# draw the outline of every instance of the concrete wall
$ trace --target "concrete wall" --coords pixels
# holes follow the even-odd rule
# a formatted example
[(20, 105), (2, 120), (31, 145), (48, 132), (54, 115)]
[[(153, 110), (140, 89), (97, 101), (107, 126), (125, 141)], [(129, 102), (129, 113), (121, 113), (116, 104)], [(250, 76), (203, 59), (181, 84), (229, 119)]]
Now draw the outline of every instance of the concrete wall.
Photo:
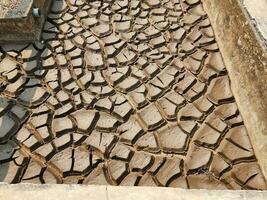
[(263, 38), (265, 41), (266, 46), (267, 44), (267, 0), (243, 0), (243, 3), (248, 12), (252, 19), (255, 23), (255, 25), (260, 34)]
[(93, 186), (71, 185), (33, 185), (29, 184), (25, 185), (10, 185), (0, 184), (0, 200), (5, 200), (68, 200), (80, 199), (85, 200), (165, 200), (229, 200), (267, 200), (267, 191), (234, 191), (228, 190), (226, 191), (222, 190), (218, 191), (214, 190), (189, 190), (174, 188), (145, 187), (130, 187), (108, 186)]
[[(251, 24), (247, 14), (240, 3), (240, 0), (203, 0), (203, 4), (213, 26), (214, 31), (231, 81), (231, 88), (236, 100), (237, 104), (246, 126), (257, 158), (266, 179), (267, 179), (267, 125), (266, 121), (267, 117), (267, 105), (266, 101), (267, 97), (267, 80), (266, 76), (267, 62), (267, 52), (263, 41), (259, 36), (255, 29)], [(250, 0), (249, 1), (259, 2), (267, 0)]]
[[(0, 19), (0, 43), (21, 42), (35, 41), (40, 39), (41, 34), (44, 22), (49, 8), (52, 0), (33, 0), (35, 1), (30, 0), (26, 1), (22, 0), (18, 7), (7, 16)], [(32, 17), (32, 8), (36, 8), (34, 7), (42, 9), (41, 10), (42, 15), (39, 17)]]

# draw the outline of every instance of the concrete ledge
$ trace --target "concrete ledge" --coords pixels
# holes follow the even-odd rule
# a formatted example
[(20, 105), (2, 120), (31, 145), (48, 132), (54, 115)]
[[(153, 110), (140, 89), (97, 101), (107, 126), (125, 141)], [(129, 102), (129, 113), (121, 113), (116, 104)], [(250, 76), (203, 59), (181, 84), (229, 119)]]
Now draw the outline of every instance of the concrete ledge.
[(261, 35), (263, 40), (265, 40), (266, 47), (267, 49), (267, 14), (266, 10), (267, 6), (267, 1), (265, 0), (243, 0), (243, 4), (248, 12), (248, 13), (253, 21), (254, 19), (254, 25), (258, 31), (260, 35)]
[(40, 185), (24, 184), (16, 185), (0, 184), (0, 199), (7, 200), (46, 200), (50, 199), (57, 200), (72, 200), (76, 199), (97, 200), (142, 200), (140, 199), (149, 200), (160, 200), (164, 199), (169, 200), (217, 200), (263, 200), (267, 199), (267, 191), (236, 191), (226, 190), (228, 191), (220, 190), (189, 190), (173, 188), (145, 187), (129, 187), (107, 186), (93, 186), (71, 185)]
[(267, 177), (267, 105), (267, 54), (264, 42), (258, 34), (247, 13), (239, 0), (202, 0), (205, 9), (211, 21), (219, 47), (223, 57), (231, 82), (231, 87), (248, 132), (257, 158), (266, 179)]
[[(0, 43), (13, 42), (26, 42), (39, 40), (41, 35), (42, 30), (48, 10), (50, 7), (52, 0), (28, 0), (26, 1), (22, 0), (16, 9), (7, 13), (6, 15), (0, 18)], [(33, 17), (32, 12), (32, 8), (40, 8), (42, 13), (40, 17)]]

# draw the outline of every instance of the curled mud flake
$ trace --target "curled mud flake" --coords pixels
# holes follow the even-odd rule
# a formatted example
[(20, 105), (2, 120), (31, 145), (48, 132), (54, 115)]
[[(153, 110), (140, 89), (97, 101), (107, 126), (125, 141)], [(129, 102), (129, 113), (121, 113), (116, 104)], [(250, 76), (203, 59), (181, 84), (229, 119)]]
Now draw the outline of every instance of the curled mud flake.
[(149, 130), (153, 130), (157, 129), (166, 123), (164, 119), (161, 115), (161, 114), (158, 109), (155, 105), (151, 105), (143, 110), (139, 113), (140, 117), (144, 122), (147, 129)]
[(227, 102), (231, 103), (230, 102), (234, 99), (232, 94), (231, 92), (229, 78), (226, 76), (212, 80), (211, 85), (208, 91), (207, 90), (208, 95), (207, 95), (209, 100), (215, 104), (217, 105), (220, 104)]
[(188, 135), (183, 132), (178, 126), (173, 126), (164, 129), (158, 133), (158, 135), (160, 146), (163, 150), (163, 152), (170, 153), (174, 153), (183, 154), (186, 152), (187, 144), (189, 139)]
[(181, 176), (182, 172), (181, 166), (183, 161), (177, 158), (169, 158), (169, 160), (168, 158), (162, 167), (161, 167), (155, 176), (156, 180), (160, 183), (160, 185), (164, 186), (168, 186), (172, 181)]
[(187, 174), (190, 174), (201, 173), (201, 172), (206, 170), (207, 171), (212, 160), (213, 155), (212, 152), (204, 148), (194, 146), (193, 148), (191, 147), (192, 148), (190, 153), (188, 153), (185, 162), (185, 167), (187, 170)]

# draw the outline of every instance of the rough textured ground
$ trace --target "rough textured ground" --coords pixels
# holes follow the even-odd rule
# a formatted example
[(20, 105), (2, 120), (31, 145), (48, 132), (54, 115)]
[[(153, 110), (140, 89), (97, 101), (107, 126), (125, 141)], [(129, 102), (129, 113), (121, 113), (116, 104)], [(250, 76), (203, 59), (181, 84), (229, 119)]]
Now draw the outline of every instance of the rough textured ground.
[(234, 189), (265, 189), (266, 185), (258, 165), (244, 125), (230, 88), (230, 82), (215, 39), (212, 28), (199, 0), (155, 0), (109, 1), (57, 0), (53, 5), (42, 35), (43, 42), (20, 45), (2, 45), (0, 56), (1, 92), (0, 107), (0, 179), (5, 182), (109, 184), (116, 185), (131, 185), (164, 186), (191, 188)]

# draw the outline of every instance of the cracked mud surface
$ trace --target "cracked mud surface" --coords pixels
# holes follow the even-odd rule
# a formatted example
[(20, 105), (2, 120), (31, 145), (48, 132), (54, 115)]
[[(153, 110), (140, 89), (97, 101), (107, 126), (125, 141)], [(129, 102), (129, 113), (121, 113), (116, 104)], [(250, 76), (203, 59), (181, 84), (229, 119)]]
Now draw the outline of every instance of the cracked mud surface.
[(56, 0), (53, 4), (42, 34), (42, 42), (19, 45), (1, 45), (0, 53), (0, 181), (12, 183), (65, 183), (179, 187), (188, 188), (231, 189), (265, 189), (266, 185), (255, 156), (244, 125), (230, 88), (230, 82), (209, 21), (199, 0), (130, 0), (91, 1), (79, 0)]

